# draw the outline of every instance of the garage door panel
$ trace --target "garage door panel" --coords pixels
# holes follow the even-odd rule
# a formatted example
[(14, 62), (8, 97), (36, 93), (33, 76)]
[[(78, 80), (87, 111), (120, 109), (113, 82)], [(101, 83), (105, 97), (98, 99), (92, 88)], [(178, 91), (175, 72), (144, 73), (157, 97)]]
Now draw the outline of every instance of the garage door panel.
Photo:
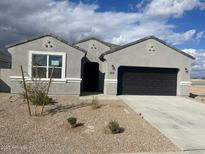
[(120, 67), (118, 71), (118, 94), (124, 94), (129, 95), (127, 94), (134, 95), (176, 95), (177, 69), (154, 68), (129, 67)]

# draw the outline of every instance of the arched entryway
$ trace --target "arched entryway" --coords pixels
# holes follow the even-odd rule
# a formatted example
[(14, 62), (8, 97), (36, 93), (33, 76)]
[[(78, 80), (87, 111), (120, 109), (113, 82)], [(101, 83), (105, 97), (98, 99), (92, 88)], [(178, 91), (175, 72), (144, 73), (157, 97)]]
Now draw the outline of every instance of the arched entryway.
[(83, 91), (86, 92), (98, 92), (99, 88), (99, 64), (95, 62), (85, 62), (84, 65), (83, 80)]

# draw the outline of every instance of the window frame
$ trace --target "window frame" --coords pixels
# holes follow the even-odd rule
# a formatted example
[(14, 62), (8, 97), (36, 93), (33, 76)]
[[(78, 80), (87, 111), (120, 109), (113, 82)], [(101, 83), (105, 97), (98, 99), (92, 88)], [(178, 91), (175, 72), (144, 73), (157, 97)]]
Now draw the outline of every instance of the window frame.
[[(32, 65), (33, 55), (37, 54), (35, 55), (46, 55), (47, 57), (46, 75), (47, 77), (48, 75), (50, 66), (49, 68), (49, 56), (62, 56), (62, 63), (61, 78), (55, 78), (52, 80), (60, 80), (65, 79), (66, 62), (66, 53), (61, 52), (57, 52), (51, 51), (53, 52), (49, 51), (51, 52), (45, 51), (29, 51), (29, 57), (28, 72), (29, 78), (31, 79), (33, 78), (32, 74), (33, 64)], [(49, 78), (40, 78), (44, 80), (49, 80)]]

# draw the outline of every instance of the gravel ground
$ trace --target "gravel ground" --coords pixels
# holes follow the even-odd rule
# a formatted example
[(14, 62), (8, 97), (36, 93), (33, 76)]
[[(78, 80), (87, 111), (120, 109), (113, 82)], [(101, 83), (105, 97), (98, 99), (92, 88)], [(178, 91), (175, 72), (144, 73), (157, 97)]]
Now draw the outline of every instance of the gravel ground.
[[(98, 109), (92, 109), (91, 106), (87, 106), (80, 104), (79, 97), (71, 96), (63, 96), (53, 97), (59, 102), (54, 105), (45, 106), (46, 114), (42, 117), (37, 117), (35, 116), (29, 117), (27, 111), (27, 103), (17, 95), (4, 94), (0, 93), (1, 100), (0, 101), (0, 153), (53, 153), (108, 153), (115, 152), (113, 153), (124, 152), (161, 152), (178, 151), (180, 150), (156, 129), (155, 129), (120, 100), (99, 100), (102, 107)], [(121, 126), (126, 130), (123, 133), (114, 135), (105, 133), (105, 129), (104, 129), (110, 120), (117, 120)], [(74, 129), (70, 128), (66, 120), (70, 116), (77, 116), (78, 122), (85, 124)], [(84, 102), (88, 102), (87, 100), (83, 100)]]
[(192, 95), (190, 96), (199, 102), (204, 103), (205, 103), (205, 85), (204, 84), (202, 85), (197, 85), (191, 86), (191, 90), (190, 88)]
[(197, 86), (191, 86), (191, 90), (190, 88), (191, 92), (192, 93), (196, 95), (205, 96), (205, 86), (199, 86), (201, 85)]

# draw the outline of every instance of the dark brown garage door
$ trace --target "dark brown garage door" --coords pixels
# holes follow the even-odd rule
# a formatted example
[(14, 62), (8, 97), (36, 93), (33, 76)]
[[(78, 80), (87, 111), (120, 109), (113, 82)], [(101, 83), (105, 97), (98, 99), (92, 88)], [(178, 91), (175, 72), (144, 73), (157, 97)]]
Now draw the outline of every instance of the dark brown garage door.
[(120, 66), (118, 70), (118, 95), (169, 95), (176, 95), (177, 77), (177, 69), (157, 68), (136, 67), (130, 67)]

